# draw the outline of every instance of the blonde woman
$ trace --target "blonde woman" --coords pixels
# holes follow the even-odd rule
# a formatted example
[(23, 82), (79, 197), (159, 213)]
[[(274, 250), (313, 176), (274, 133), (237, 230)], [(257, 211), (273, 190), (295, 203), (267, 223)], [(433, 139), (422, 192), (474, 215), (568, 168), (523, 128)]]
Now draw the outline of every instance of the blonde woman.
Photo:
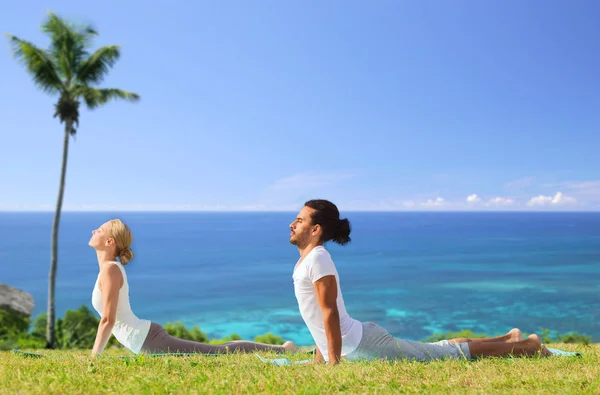
[(169, 335), (160, 324), (138, 318), (132, 311), (129, 300), (129, 287), (124, 267), (134, 256), (130, 247), (132, 242), (132, 235), (130, 229), (118, 219), (113, 219), (103, 224), (93, 231), (89, 244), (96, 251), (99, 265), (99, 274), (92, 293), (92, 304), (95, 310), (100, 314), (101, 318), (92, 352), (93, 357), (101, 354), (109, 340), (111, 333), (124, 346), (136, 354), (145, 353), (190, 353), (217, 354), (231, 352), (241, 352), (272, 351), (278, 353), (292, 352), (297, 350), (297, 346), (289, 341), (280, 346), (247, 341), (234, 341), (218, 345), (200, 343), (177, 338)]

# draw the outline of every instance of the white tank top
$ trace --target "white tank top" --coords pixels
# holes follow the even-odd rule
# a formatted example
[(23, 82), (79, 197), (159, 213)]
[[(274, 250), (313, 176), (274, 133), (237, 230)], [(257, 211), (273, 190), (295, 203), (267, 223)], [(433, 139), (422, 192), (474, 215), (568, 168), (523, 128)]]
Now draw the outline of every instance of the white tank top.
[[(129, 288), (124, 267), (118, 262), (109, 262), (120, 268), (123, 278), (123, 284), (119, 292), (118, 302), (116, 316), (116, 321), (112, 333), (120, 343), (136, 354), (139, 353), (149, 331), (151, 323), (150, 321), (141, 319), (135, 316), (131, 309), (129, 298)], [(103, 308), (103, 302), (102, 293), (99, 287), (99, 274), (92, 293), (92, 304), (95, 310), (102, 316)]]

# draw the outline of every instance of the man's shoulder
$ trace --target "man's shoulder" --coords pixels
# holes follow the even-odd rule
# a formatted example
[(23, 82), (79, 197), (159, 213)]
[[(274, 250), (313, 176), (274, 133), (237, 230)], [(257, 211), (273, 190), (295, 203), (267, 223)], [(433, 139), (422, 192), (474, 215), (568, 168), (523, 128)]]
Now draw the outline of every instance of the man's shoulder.
[(318, 246), (316, 247), (315, 247), (310, 255), (310, 262), (313, 263), (325, 263), (333, 265), (334, 264), (330, 254), (329, 253), (323, 246)]

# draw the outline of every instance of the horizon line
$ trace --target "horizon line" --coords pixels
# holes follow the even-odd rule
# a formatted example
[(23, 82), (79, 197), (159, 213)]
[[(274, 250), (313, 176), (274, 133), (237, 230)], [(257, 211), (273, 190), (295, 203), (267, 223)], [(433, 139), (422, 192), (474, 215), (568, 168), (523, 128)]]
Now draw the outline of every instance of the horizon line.
[[(600, 209), (571, 210), (541, 209), (534, 210), (528, 209), (472, 210), (449, 209), (445, 210), (438, 209), (422, 210), (375, 209), (344, 209), (340, 212), (367, 213), (465, 213), (600, 213)], [(115, 209), (110, 210), (104, 209), (97, 210), (61, 210), (61, 213), (109, 213), (113, 212), (128, 213), (294, 213), (299, 210), (285, 209), (251, 209), (247, 210), (241, 209), (197, 209), (149, 210), (123, 209), (125, 210)], [(54, 210), (4, 210), (0, 209), (0, 214), (21, 213), (54, 213)]]

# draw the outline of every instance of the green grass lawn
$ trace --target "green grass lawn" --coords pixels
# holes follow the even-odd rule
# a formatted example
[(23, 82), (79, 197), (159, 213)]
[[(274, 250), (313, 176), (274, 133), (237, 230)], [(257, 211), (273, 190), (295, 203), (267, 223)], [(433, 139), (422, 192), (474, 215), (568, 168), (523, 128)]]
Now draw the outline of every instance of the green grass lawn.
[[(336, 366), (310, 365), (277, 366), (263, 363), (255, 355), (197, 356), (109, 358), (90, 359), (88, 351), (37, 351), (56, 358), (28, 358), (8, 352), (0, 353), (0, 394), (93, 393), (284, 393), (327, 393), (348, 392), (352, 393), (431, 392), (525, 393), (538, 392), (555, 394), (574, 393), (600, 393), (600, 344), (589, 345), (551, 344), (556, 348), (583, 353), (583, 358), (564, 357), (513, 359), (490, 359), (475, 361), (438, 361), (426, 363), (400, 361), (347, 363)], [(108, 350), (105, 355), (131, 355), (121, 350)], [(299, 354), (288, 357), (293, 360), (307, 359), (307, 355)], [(281, 356), (261, 353), (262, 356), (276, 358)]]

